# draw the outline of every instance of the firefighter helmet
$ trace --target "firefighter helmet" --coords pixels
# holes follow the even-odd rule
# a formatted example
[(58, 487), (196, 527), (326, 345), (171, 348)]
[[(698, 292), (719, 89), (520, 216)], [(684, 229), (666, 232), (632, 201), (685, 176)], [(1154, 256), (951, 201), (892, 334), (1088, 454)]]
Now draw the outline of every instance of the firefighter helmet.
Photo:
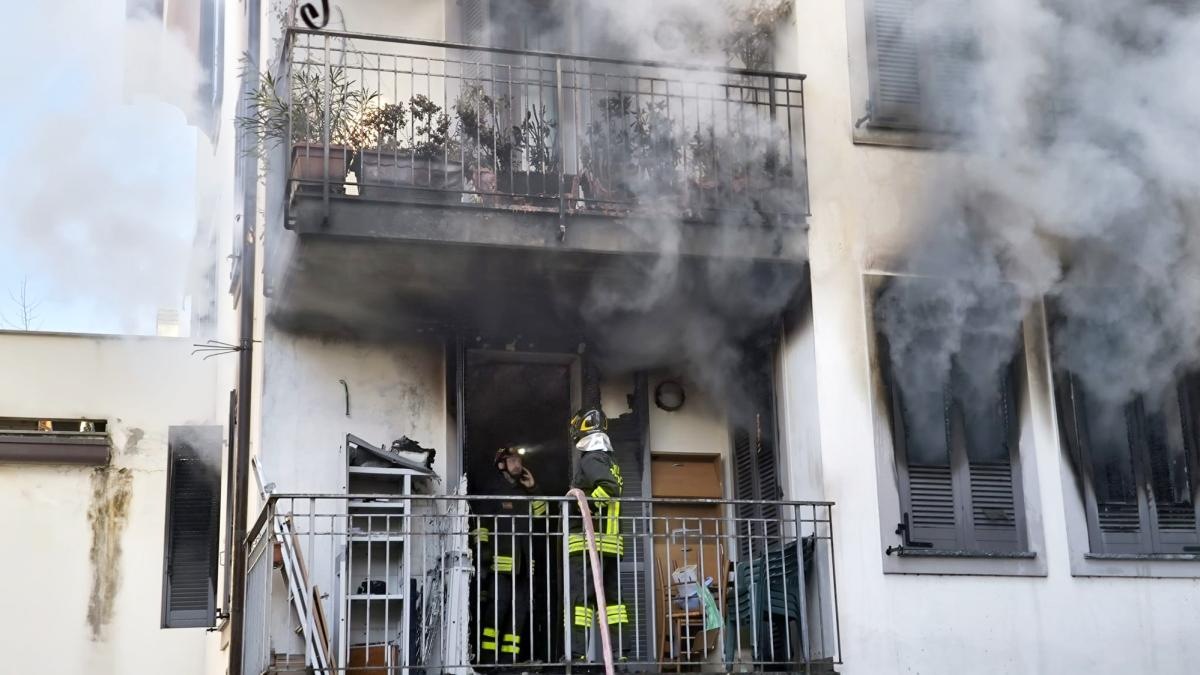
[(608, 426), (607, 418), (601, 410), (595, 408), (579, 411), (570, 422), (572, 442), (578, 443), (580, 439), (595, 433), (606, 433)]
[(521, 453), (516, 446), (509, 446), (498, 449), (494, 456), (494, 463), (500, 471), (505, 471), (505, 459), (510, 456), (519, 456), (524, 453)]

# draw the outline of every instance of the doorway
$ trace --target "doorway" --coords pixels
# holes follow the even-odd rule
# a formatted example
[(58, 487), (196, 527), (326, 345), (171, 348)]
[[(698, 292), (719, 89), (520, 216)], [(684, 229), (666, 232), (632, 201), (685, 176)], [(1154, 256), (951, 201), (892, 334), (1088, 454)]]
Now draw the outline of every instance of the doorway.
[(464, 427), (463, 460), (471, 493), (485, 493), (498, 476), (493, 463), (494, 453), (502, 447), (517, 446), (525, 449), (525, 464), (535, 476), (540, 495), (563, 495), (569, 487), (572, 458), (567, 427), (578, 401), (578, 360), (572, 356), (472, 350), (467, 352), (464, 379)]
[[(478, 350), (470, 350), (465, 353), (463, 380), (463, 461), (471, 494), (496, 494), (497, 487), (506, 491), (512, 488), (497, 471), (492, 459), (499, 448), (510, 446), (523, 447), (526, 467), (535, 475), (538, 495), (565, 495), (570, 483), (574, 453), (569, 440), (568, 424), (580, 400), (579, 360), (576, 356)], [(527, 657), (540, 662), (556, 661), (561, 655), (563, 637), (561, 623), (561, 560), (547, 540), (539, 540), (540, 532), (557, 531), (556, 512), (558, 505), (553, 504), (548, 522), (533, 524), (533, 585), (526, 625), (519, 628), (520, 634), (540, 638), (524, 642), (532, 648)], [(480, 598), (481, 589), (473, 585), (471, 597)]]

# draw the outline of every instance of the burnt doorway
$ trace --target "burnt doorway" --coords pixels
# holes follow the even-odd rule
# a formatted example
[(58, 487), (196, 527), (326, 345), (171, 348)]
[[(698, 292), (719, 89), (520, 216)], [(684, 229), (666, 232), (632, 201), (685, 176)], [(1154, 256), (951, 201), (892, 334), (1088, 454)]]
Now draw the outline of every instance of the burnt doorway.
[(498, 476), (492, 461), (497, 450), (508, 445), (525, 449), (525, 463), (537, 479), (540, 494), (563, 495), (568, 490), (571, 468), (571, 448), (569, 442), (568, 425), (578, 400), (577, 360), (570, 356), (472, 350), (467, 352), (464, 379), (464, 427), (463, 460), (471, 493), (484, 493)]
[[(535, 475), (539, 495), (565, 495), (570, 483), (573, 450), (569, 441), (568, 423), (580, 399), (579, 359), (575, 356), (477, 350), (466, 351), (462, 381), (463, 409), (463, 465), (468, 478), (469, 493), (479, 495), (508, 493), (511, 488), (492, 464), (496, 450), (508, 446), (523, 447), (526, 466)], [(533, 567), (523, 581), (532, 587), (525, 597), (527, 615), (518, 630), (523, 638), (522, 660), (545, 663), (559, 660), (562, 650), (561, 569), (558, 546), (552, 546), (551, 533), (559, 531), (557, 504), (552, 504), (547, 518), (536, 518), (529, 528)], [(472, 584), (472, 596), (479, 605), (487, 606), (489, 590), (487, 583), (479, 583), (489, 572), (481, 568)], [(473, 640), (482, 645), (479, 626), (473, 626)], [(488, 511), (486, 504), (473, 504), (472, 510)]]

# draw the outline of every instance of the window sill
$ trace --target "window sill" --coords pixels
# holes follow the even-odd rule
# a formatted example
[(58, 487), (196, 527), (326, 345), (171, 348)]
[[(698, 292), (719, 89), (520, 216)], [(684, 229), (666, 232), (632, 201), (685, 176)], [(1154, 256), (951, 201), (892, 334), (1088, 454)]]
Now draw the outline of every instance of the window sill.
[(951, 550), (941, 549), (907, 548), (902, 547), (894, 551), (898, 556), (916, 558), (950, 558), (999, 560), (1010, 559), (1036, 559), (1036, 552), (1032, 551), (998, 552), (971, 550)]
[(107, 464), (109, 457), (109, 440), (106, 434), (63, 432), (30, 432), (26, 433), (8, 433), (0, 434), (0, 463), (47, 464), (64, 464), (94, 466)]
[(1200, 562), (1200, 554), (1185, 553), (1181, 554), (1130, 554), (1108, 553), (1084, 553), (1085, 559), (1104, 561), (1168, 561), (1191, 562)]

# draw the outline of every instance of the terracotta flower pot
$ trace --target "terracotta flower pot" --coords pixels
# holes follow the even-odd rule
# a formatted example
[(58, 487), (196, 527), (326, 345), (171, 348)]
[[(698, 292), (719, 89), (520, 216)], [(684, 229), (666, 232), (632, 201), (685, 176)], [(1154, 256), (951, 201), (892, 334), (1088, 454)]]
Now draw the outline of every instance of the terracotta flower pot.
[[(319, 144), (299, 143), (292, 147), (291, 179), (307, 183), (321, 183), (325, 176), (325, 158), (323, 146)], [(336, 145), (329, 145), (329, 180), (340, 189), (345, 182), (348, 153), (346, 146)]]

